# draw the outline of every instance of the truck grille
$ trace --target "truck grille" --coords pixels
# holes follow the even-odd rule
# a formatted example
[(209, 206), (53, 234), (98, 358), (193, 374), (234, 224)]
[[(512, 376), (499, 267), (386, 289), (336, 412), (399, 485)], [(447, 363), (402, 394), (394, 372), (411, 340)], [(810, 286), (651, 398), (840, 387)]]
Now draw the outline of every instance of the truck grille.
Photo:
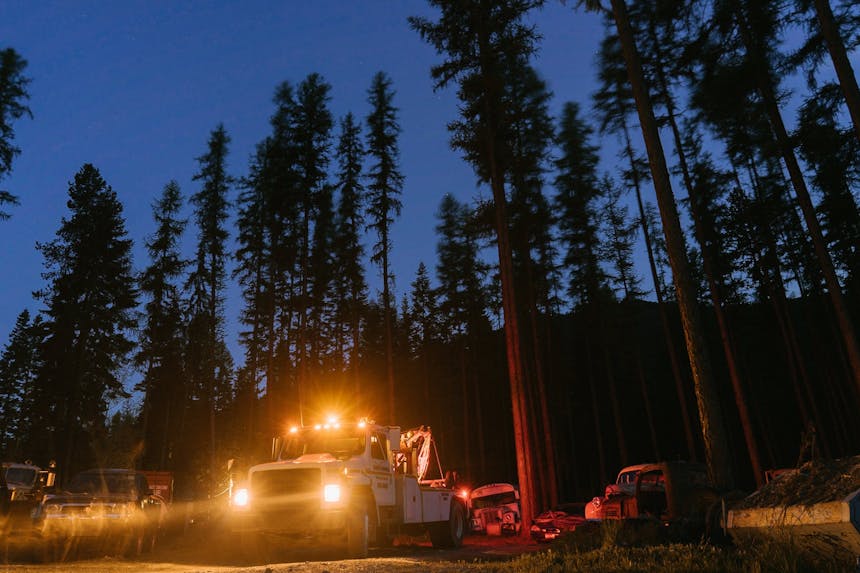
[(318, 509), (321, 500), (322, 488), (321, 472), (319, 468), (298, 468), (294, 469), (280, 469), (254, 472), (251, 476), (250, 489), (254, 500), (265, 500), (265, 506), (272, 510), (287, 508)]

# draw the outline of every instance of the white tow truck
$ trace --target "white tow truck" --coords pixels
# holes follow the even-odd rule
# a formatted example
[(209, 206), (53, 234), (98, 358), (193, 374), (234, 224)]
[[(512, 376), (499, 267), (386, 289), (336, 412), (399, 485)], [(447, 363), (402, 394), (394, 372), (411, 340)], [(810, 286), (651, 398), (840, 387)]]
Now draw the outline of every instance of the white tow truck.
[[(247, 481), (231, 493), (234, 529), (245, 544), (252, 543), (254, 547), (286, 548), (301, 540), (312, 540), (319, 544), (337, 543), (350, 557), (361, 558), (367, 555), (369, 545), (385, 546), (399, 533), (413, 534), (428, 531), (434, 547), (460, 547), (467, 527), (467, 510), (464, 501), (454, 493), (451, 483), (443, 475), (430, 429), (423, 426), (403, 433), (399, 426), (382, 426), (365, 419), (356, 423), (343, 423), (332, 420), (325, 424), (291, 429), (285, 439), (276, 439), (273, 454), (274, 461), (253, 466), (248, 471)], [(427, 479), (432, 460), (436, 462), (439, 478)]]

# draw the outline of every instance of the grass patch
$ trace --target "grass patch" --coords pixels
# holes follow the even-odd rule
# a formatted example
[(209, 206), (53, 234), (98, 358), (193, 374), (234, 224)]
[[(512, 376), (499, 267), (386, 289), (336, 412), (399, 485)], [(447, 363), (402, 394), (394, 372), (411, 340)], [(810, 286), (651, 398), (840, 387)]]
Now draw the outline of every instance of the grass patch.
[(565, 572), (642, 573), (832, 573), (854, 571), (853, 567), (846, 563), (820, 561), (814, 562), (805, 561), (801, 553), (792, 548), (773, 543), (757, 543), (738, 547), (717, 547), (706, 544), (676, 544), (646, 547), (629, 547), (607, 546), (585, 551), (562, 546), (542, 552), (522, 555), (504, 563), (459, 563), (457, 568), (451, 570), (509, 573), (560, 573)]

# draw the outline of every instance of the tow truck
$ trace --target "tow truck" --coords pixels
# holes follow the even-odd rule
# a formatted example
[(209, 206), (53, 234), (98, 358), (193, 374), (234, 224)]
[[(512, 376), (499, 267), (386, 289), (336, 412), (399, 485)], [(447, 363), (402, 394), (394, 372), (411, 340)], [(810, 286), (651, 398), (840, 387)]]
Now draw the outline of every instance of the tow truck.
[[(416, 534), (428, 531), (433, 547), (460, 547), (467, 527), (467, 509), (464, 501), (454, 493), (450, 475), (444, 476), (430, 428), (423, 426), (404, 432), (397, 426), (385, 426), (366, 419), (346, 424), (333, 419), (324, 424), (292, 428), (286, 437), (274, 439), (273, 461), (256, 465), (248, 470), (247, 481), (231, 493), (233, 528), (242, 538), (243, 544), (263, 551), (286, 547), (305, 539), (325, 544), (333, 542), (351, 558), (366, 558), (369, 545), (384, 546), (390, 544), (396, 534)], [(432, 457), (437, 465), (433, 474), (441, 477), (429, 479)]]

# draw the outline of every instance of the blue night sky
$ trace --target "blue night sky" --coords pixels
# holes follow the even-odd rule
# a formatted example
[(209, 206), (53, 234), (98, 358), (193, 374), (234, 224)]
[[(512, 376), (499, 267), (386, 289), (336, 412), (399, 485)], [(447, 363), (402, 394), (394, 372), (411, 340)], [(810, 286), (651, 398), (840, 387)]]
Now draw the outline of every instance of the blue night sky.
[[(253, 147), (269, 133), (268, 119), (273, 110), (271, 99), (276, 85), (285, 80), (298, 84), (308, 73), (319, 72), (332, 86), (331, 110), (338, 119), (350, 110), (361, 120), (369, 113), (366, 93), (374, 73), (382, 69), (392, 78), (401, 129), (399, 165), (405, 178), (402, 215), (393, 228), (393, 263), (398, 301), (407, 291), (420, 261), (435, 269), (435, 212), (445, 192), (464, 200), (489, 192), (478, 188), (471, 170), (449, 146), (446, 124), (458, 115), (454, 89), (434, 93), (428, 69), (441, 58), (408, 27), (409, 15), (434, 16), (427, 4), (418, 0), (186, 2), (148, 1), (64, 1), (48, 2), (5, 0), (0, 5), (0, 48), (13, 47), (27, 60), (33, 119), (23, 118), (15, 123), (15, 144), (23, 150), (0, 187), (20, 196), (21, 206), (8, 208), (13, 218), (0, 224), (0, 344), (4, 344), (20, 310), (39, 310), (30, 293), (42, 287), (43, 258), (34, 245), (52, 240), (66, 211), (68, 183), (84, 163), (94, 163), (123, 203), (129, 235), (135, 242), (135, 268), (140, 271), (148, 262), (142, 242), (154, 229), (150, 205), (170, 179), (178, 181), (186, 199), (199, 188), (191, 181), (211, 130), (222, 121), (232, 139), (228, 169), (233, 176), (245, 176)], [(574, 3), (551, 2), (533, 18), (544, 38), (536, 64), (555, 95), (551, 110), (556, 114), (566, 100), (587, 104), (594, 87), (594, 56), (603, 29), (599, 17), (572, 9)], [(240, 304), (235, 287), (228, 295), (228, 341), (238, 363), (242, 353), (236, 342)], [(192, 253), (197, 232), (190, 221), (185, 238), (186, 253)], [(370, 284), (379, 285), (376, 268), (367, 267)]]

